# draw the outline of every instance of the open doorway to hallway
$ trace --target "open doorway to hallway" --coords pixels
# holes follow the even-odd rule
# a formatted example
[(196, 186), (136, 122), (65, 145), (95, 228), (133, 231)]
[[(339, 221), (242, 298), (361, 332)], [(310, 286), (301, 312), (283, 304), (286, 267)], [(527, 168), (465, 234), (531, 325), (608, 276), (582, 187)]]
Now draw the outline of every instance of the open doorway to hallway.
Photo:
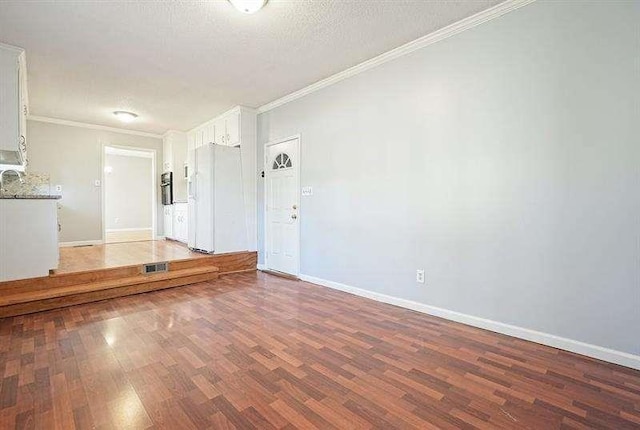
[(153, 240), (155, 236), (156, 226), (155, 163), (155, 151), (145, 149), (104, 146), (103, 162), (104, 180), (103, 234), (105, 243), (127, 242)]

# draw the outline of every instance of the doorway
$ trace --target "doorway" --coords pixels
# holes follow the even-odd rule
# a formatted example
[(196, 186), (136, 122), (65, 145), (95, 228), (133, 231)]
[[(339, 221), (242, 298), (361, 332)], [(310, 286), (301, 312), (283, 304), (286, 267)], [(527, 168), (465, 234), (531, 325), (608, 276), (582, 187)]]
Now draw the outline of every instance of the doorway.
[(155, 154), (154, 150), (108, 146), (104, 146), (103, 165), (103, 238), (105, 243), (129, 242), (154, 240), (156, 228), (156, 217)]
[(265, 202), (266, 224), (265, 233), (266, 255), (266, 265), (267, 269), (295, 276), (299, 276), (300, 238), (300, 169), (299, 136), (267, 144), (265, 151)]

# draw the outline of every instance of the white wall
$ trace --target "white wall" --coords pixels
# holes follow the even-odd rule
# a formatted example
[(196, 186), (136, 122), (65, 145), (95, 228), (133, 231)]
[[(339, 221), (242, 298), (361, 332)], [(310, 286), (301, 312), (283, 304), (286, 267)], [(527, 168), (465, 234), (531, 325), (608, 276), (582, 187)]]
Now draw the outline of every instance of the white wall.
[[(94, 181), (102, 178), (102, 144), (123, 147), (130, 147), (152, 149), (156, 151), (157, 160), (162, 160), (162, 140), (158, 138), (145, 137), (92, 129), (33, 121), (28, 121), (28, 139), (29, 171), (46, 173), (50, 173), (51, 183), (63, 186), (63, 198), (60, 202), (59, 218), (62, 229), (60, 233), (60, 241), (65, 242), (102, 240), (102, 187), (94, 187)], [(157, 219), (163, 219), (159, 186), (156, 192), (158, 203)], [(162, 223), (157, 223), (160, 231), (156, 232), (161, 235)]]
[(151, 157), (129, 156), (124, 155), (106, 154), (105, 159), (105, 173), (104, 177), (105, 197), (105, 222), (107, 230), (132, 229), (151, 229), (153, 225), (152, 203), (153, 187), (153, 161)]
[[(264, 142), (301, 133), (301, 186), (313, 186), (314, 196), (301, 198), (301, 273), (392, 296), (629, 353), (640, 355), (640, 270), (639, 266), (640, 214), (640, 84), (638, 64), (638, 2), (538, 2), (258, 116), (258, 160), (263, 160)], [(263, 263), (264, 217), (259, 209), (259, 247)], [(426, 270), (426, 285), (414, 282), (417, 268)], [(259, 180), (259, 208), (263, 206), (263, 180)]]

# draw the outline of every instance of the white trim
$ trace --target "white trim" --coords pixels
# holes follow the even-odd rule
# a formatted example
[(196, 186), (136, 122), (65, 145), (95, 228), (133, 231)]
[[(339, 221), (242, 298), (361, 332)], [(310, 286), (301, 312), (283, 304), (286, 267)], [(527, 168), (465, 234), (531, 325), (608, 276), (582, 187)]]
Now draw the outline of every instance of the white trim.
[(133, 130), (123, 129), (107, 126), (80, 122), (55, 118), (32, 115), (28, 115), (27, 119), (31, 121), (41, 122), (62, 125), (82, 128), (106, 131), (124, 134), (146, 137), (160, 139), (162, 139), (162, 135), (139, 131)]
[[(263, 216), (265, 223), (264, 230), (265, 270), (269, 270), (268, 257), (269, 250), (268, 248), (267, 201), (268, 203), (267, 186), (268, 181), (267, 175), (270, 170), (268, 161), (268, 147), (297, 139), (297, 151), (298, 159), (294, 168), (296, 172), (296, 180), (297, 204), (300, 215), (301, 210), (300, 187), (300, 180), (302, 155), (301, 134), (297, 134), (281, 139), (277, 139), (267, 142), (264, 146), (263, 171), (265, 175), (263, 183)], [(300, 229), (300, 217), (296, 225), (298, 249), (297, 256), (296, 272), (290, 275), (299, 276), (300, 272), (301, 250), (302, 249)]]
[(139, 156), (132, 153), (145, 152), (152, 154), (151, 161), (152, 167), (151, 171), (152, 181), (151, 206), (152, 210), (152, 238), (157, 234), (158, 228), (157, 211), (158, 213), (157, 190), (158, 186), (156, 177), (157, 165), (157, 149), (133, 147), (118, 145), (113, 145), (107, 142), (101, 142), (102, 149), (101, 154), (101, 204), (102, 220), (101, 218), (102, 238), (103, 242), (106, 242), (106, 215), (105, 166), (107, 150), (122, 151), (119, 155), (132, 156)]
[(7, 44), (0, 42), (0, 48), (6, 49), (7, 50), (11, 50), (18, 53), (24, 53), (25, 51), (25, 49), (23, 48)]
[(119, 232), (138, 231), (146, 231), (153, 230), (153, 228), (151, 227), (144, 227), (142, 228), (133, 228), (113, 229), (107, 229), (104, 231), (108, 233), (113, 232)]
[(447, 26), (361, 63), (310, 85), (259, 107), (256, 111), (260, 114), (295, 100), (326, 87), (380, 65), (408, 54), (491, 20), (531, 3), (536, 0), (508, 0), (504, 2)]
[(268, 269), (267, 268), (266, 265), (262, 264), (257, 264), (257, 270), (263, 271)]
[(640, 356), (627, 353), (554, 335), (457, 312), (409, 300), (399, 298), (311, 276), (301, 274), (299, 278), (304, 281), (338, 290), (359, 296), (409, 309), (476, 327), (534, 342), (583, 355), (634, 369), (640, 370)]
[(67, 247), (84, 246), (97, 245), (101, 245), (104, 243), (103, 240), (88, 240), (84, 241), (75, 241), (63, 242), (59, 242), (58, 246), (61, 247)]

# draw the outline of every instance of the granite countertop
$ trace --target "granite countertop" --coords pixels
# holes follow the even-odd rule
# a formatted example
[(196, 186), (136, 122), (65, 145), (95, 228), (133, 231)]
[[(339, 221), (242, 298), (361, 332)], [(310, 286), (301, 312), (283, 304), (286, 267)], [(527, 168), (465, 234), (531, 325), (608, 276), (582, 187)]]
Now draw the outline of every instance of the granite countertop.
[(60, 199), (63, 197), (59, 195), (35, 194), (0, 194), (0, 199), (53, 199), (51, 200)]

